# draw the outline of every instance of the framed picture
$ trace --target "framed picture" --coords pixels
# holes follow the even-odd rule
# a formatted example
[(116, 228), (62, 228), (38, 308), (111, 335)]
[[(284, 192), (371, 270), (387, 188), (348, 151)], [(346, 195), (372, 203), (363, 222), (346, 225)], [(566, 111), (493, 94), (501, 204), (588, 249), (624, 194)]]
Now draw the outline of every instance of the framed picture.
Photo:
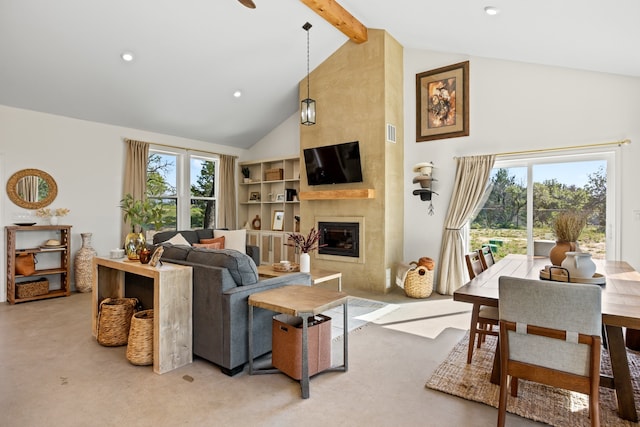
[(249, 201), (256, 201), (256, 202), (261, 200), (261, 197), (260, 192), (251, 192), (250, 194)]
[(416, 74), (416, 142), (464, 136), (469, 136), (469, 61), (464, 62)]
[(284, 211), (276, 210), (278, 211), (274, 211), (272, 227), (272, 230), (277, 231), (282, 231), (283, 229), (284, 217)]
[(153, 253), (149, 262), (150, 266), (154, 267), (159, 264), (162, 265), (162, 263), (160, 260), (162, 255), (164, 251), (164, 247), (163, 246), (159, 246)]
[(276, 195), (276, 202), (283, 202), (285, 201), (285, 197), (284, 193), (280, 193)]

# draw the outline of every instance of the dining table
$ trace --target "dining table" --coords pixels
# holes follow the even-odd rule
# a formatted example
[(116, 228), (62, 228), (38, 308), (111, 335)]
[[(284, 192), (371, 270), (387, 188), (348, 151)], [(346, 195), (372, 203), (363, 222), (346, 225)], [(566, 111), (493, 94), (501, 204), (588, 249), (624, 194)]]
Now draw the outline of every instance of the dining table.
[[(638, 417), (634, 401), (634, 396), (623, 332), (623, 328), (640, 329), (640, 273), (624, 261), (602, 260), (594, 259), (597, 268), (596, 275), (601, 274), (604, 278), (605, 283), (592, 285), (602, 287), (602, 305), (603, 343), (609, 353), (612, 375), (600, 375), (600, 386), (615, 389), (618, 407), (618, 416), (637, 423)], [(551, 263), (548, 257), (509, 254), (454, 292), (453, 300), (486, 306), (499, 307), (499, 277), (504, 276), (541, 280), (541, 273)], [(499, 384), (500, 373), (498, 344), (491, 377), (491, 383)]]

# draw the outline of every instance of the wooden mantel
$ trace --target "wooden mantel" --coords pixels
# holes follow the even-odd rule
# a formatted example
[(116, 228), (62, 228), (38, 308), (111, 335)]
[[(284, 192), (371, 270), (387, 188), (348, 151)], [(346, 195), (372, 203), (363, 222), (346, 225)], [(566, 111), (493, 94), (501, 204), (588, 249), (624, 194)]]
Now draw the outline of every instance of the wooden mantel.
[(327, 200), (350, 199), (371, 199), (375, 198), (375, 189), (349, 189), (347, 190), (336, 190), (314, 191), (303, 191), (299, 193), (300, 200)]

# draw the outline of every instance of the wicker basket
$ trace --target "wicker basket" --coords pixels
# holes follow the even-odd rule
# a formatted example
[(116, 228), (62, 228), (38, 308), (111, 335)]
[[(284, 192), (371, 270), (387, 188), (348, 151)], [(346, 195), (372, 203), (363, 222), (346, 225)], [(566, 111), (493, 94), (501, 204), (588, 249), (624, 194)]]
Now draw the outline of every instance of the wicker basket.
[(132, 317), (135, 311), (135, 308), (138, 303), (137, 298), (107, 298), (100, 303), (99, 308), (97, 342), (104, 346), (119, 346), (126, 345), (128, 341), (128, 336)]
[(16, 286), (16, 298), (20, 299), (23, 298), (28, 298), (47, 294), (49, 291), (49, 281), (45, 278), (40, 278), (40, 279), (33, 281), (17, 283)]
[(141, 366), (153, 364), (153, 309), (136, 312), (132, 317), (126, 353), (126, 357), (132, 364)]
[(430, 270), (423, 266), (415, 266), (407, 272), (404, 283), (404, 287), (406, 295), (412, 298), (426, 298), (431, 295), (433, 288), (434, 269)]

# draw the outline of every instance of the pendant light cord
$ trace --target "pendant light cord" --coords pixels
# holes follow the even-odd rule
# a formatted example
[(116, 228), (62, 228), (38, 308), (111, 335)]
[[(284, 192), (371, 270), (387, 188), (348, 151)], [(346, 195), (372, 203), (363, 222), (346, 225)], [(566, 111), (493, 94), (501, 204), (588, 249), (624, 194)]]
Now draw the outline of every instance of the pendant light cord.
[(310, 65), (310, 41), (309, 30), (312, 26), (308, 21), (303, 27), (307, 33), (307, 99), (311, 98), (310, 97)]

